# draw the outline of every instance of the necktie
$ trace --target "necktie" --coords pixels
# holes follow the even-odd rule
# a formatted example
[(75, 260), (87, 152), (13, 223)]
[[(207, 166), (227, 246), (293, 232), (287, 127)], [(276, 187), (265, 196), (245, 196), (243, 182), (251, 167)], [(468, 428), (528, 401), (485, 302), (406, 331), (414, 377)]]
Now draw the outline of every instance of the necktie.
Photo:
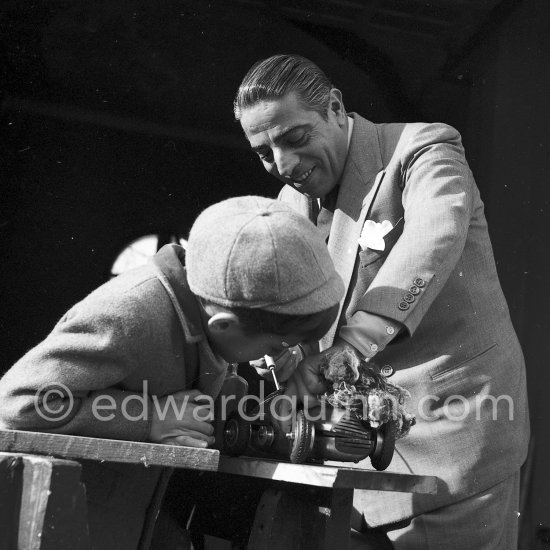
[(322, 207), (317, 217), (317, 225), (327, 243), (329, 236), (338, 194), (338, 186), (335, 186), (331, 192), (325, 197), (322, 203)]
[(308, 210), (308, 216), (310, 220), (311, 221), (315, 224), (317, 224), (317, 221), (320, 210), (319, 202), (318, 199), (312, 198), (309, 199)]

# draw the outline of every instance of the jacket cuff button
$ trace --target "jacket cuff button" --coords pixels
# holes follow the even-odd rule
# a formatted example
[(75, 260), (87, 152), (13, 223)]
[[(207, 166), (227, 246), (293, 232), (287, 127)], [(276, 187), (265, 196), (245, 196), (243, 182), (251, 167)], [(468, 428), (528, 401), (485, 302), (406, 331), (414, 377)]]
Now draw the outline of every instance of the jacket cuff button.
[(394, 373), (394, 369), (389, 365), (385, 365), (383, 366), (382, 366), (380, 371), (383, 376), (388, 377), (392, 376)]

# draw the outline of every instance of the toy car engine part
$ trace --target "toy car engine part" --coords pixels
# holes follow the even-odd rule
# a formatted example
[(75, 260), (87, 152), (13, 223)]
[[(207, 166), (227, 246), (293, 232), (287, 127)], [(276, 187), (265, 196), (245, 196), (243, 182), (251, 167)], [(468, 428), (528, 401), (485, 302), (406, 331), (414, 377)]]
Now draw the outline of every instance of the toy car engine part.
[(396, 428), (393, 422), (384, 423), (378, 428), (371, 427), (368, 422), (360, 419), (348, 411), (327, 406), (326, 420), (311, 420), (318, 417), (318, 410), (311, 409), (308, 416), (303, 410), (298, 410), (293, 416), (291, 431), (285, 434), (278, 421), (271, 417), (269, 404), (283, 391), (279, 390), (269, 395), (263, 403), (262, 415), (258, 405), (246, 418), (242, 418), (237, 411), (233, 412), (224, 425), (222, 452), (233, 456), (246, 455), (285, 459), (295, 463), (329, 460), (347, 462), (357, 462), (369, 457), (374, 468), (382, 471), (389, 466), (394, 453)]

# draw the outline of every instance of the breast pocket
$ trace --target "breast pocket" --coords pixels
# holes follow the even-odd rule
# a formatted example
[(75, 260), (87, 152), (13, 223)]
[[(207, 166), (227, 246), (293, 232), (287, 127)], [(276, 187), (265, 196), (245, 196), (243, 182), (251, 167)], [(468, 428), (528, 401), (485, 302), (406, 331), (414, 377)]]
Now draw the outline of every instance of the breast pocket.
[(401, 235), (403, 228), (403, 218), (400, 218), (390, 232), (384, 236), (385, 247), (383, 251), (376, 250), (368, 248), (359, 252), (359, 259), (361, 268), (364, 269), (370, 266), (379, 260), (385, 259)]

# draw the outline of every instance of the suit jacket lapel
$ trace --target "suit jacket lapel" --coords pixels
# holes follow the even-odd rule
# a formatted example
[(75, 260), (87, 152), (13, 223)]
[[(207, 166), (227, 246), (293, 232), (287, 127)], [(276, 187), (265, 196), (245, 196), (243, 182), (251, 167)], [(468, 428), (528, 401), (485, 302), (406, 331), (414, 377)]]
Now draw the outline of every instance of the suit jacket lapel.
[[(358, 115), (354, 115), (354, 126), (348, 154), (342, 177), (328, 243), (328, 248), (335, 264), (336, 269), (342, 278), (347, 289), (348, 289), (357, 257), (358, 241), (365, 221), (384, 175), (382, 159), (375, 126)], [(342, 302), (337, 320), (321, 342), (321, 350), (331, 346), (343, 306)]]

